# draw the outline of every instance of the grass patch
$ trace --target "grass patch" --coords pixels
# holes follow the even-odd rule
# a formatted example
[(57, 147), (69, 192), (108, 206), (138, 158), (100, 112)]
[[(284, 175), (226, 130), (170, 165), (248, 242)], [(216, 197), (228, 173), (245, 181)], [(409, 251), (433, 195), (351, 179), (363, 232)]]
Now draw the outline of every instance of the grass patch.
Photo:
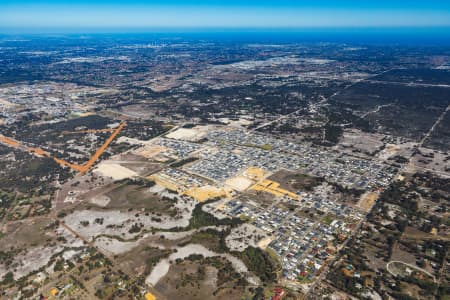
[(322, 222), (328, 225), (329, 225), (333, 222), (334, 218), (330, 215), (326, 215), (322, 220)]
[(306, 277), (298, 276), (298, 279), (301, 284), (305, 284), (313, 282), (305, 276)]
[(268, 151), (273, 150), (273, 146), (269, 144), (265, 144), (259, 147), (262, 148), (260, 149), (266, 150)]
[(273, 146), (269, 144), (258, 145), (249, 143), (246, 143), (242, 145), (242, 146), (254, 148), (258, 148), (264, 150), (269, 151), (273, 149)]
[(239, 215), (239, 219), (243, 221), (244, 222), (251, 222), (252, 220), (252, 218), (248, 216), (246, 216), (242, 214), (243, 215)]

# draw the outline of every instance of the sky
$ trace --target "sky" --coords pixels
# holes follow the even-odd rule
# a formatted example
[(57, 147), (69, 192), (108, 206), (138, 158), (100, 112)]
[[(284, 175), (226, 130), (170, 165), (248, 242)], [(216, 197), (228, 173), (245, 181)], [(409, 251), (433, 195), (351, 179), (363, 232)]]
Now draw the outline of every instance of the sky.
[(141, 28), (300, 28), (375, 28), (410, 27), (450, 27), (450, 1), (437, 1), (433, 0), (423, 1), (407, 0), (401, 1), (373, 0), (338, 0), (334, 1), (318, 0), (221, 0), (157, 0), (153, 1), (133, 0), (123, 1), (107, 0), (58, 0), (0, 0), (0, 31), (9, 29), (38, 30), (42, 28), (61, 30), (65, 28), (95, 28), (99, 29), (112, 28), (132, 29)]

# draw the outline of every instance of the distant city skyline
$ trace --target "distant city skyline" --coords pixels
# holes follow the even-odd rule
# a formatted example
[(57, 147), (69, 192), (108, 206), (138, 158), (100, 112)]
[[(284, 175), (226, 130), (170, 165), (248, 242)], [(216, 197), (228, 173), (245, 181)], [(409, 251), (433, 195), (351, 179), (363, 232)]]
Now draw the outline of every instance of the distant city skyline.
[(74, 28), (87, 28), (96, 29), (119, 28), (127, 29), (142, 28), (229, 28), (328, 28), (347, 27), (351, 28), (370, 27), (450, 27), (450, 1), (383, 1), (330, 1), (250, 0), (244, 2), (235, 0), (223, 1), (214, 0), (162, 1), (141, 1), (137, 0), (123, 1), (88, 1), (84, 0), (72, 1), (55, 1), (5, 0), (0, 2), (0, 28), (4, 31), (10, 29), (37, 31), (41, 28), (53, 29)]

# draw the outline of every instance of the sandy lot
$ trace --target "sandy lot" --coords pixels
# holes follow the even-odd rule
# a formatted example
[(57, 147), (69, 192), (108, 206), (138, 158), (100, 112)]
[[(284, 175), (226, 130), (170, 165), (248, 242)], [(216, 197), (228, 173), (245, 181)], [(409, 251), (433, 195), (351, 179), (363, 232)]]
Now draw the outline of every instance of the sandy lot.
[(243, 191), (250, 187), (254, 182), (251, 180), (243, 176), (236, 176), (225, 181), (225, 184), (229, 186), (235, 190), (239, 191)]
[(142, 156), (149, 159), (154, 158), (159, 155), (167, 151), (169, 149), (167, 148), (162, 146), (156, 145), (148, 145), (134, 151), (135, 154)]
[(119, 164), (107, 162), (103, 162), (98, 165), (98, 166), (94, 171), (94, 173), (101, 175), (105, 177), (110, 177), (115, 180), (120, 180), (122, 179), (134, 177), (138, 175), (137, 173), (127, 168), (122, 166)]
[(141, 140), (135, 138), (131, 138), (124, 136), (120, 136), (116, 141), (116, 143), (127, 143), (131, 145), (146, 145), (150, 142)]
[(113, 255), (116, 255), (121, 254), (127, 252), (131, 250), (139, 245), (139, 241), (123, 242), (116, 239), (105, 237), (101, 237), (97, 239), (96, 238), (95, 245), (96, 246), (100, 248), (104, 251)]
[(417, 143), (407, 142), (406, 143), (398, 144), (389, 144), (389, 143), (385, 145), (385, 148), (376, 155), (379, 159), (383, 160), (387, 160), (398, 155), (404, 157), (408, 157), (412, 154), (413, 148), (416, 144)]
[(266, 250), (269, 245), (274, 239), (275, 238), (270, 236), (265, 238), (264, 238), (258, 242), (258, 247), (264, 250)]
[(98, 195), (89, 199), (89, 202), (95, 205), (102, 207), (106, 207), (109, 203), (111, 200), (108, 196), (104, 195)]
[(367, 212), (369, 212), (371, 208), (375, 202), (378, 198), (379, 194), (374, 192), (367, 192), (363, 194), (357, 204), (357, 206)]
[(348, 129), (344, 131), (344, 132), (340, 142), (339, 146), (343, 148), (348, 148), (355, 149), (368, 155), (372, 155), (374, 153), (378, 150), (383, 148), (384, 144), (382, 141), (384, 137), (383, 135), (374, 133), (368, 133), (355, 129)]
[(200, 128), (195, 127), (193, 128), (180, 128), (173, 132), (172, 132), (166, 136), (168, 138), (184, 140), (189, 141), (197, 141), (204, 137), (207, 133), (204, 131), (198, 129)]
[(206, 185), (208, 186), (196, 187), (187, 190), (182, 194), (189, 196), (193, 198), (197, 201), (199, 202), (203, 202), (210, 199), (222, 197), (229, 197), (229, 192), (222, 188), (219, 188), (214, 186)]
[(253, 190), (258, 191), (263, 191), (271, 194), (277, 197), (287, 196), (293, 199), (300, 200), (300, 196), (296, 194), (282, 188), (281, 188), (279, 183), (266, 179), (262, 180), (264, 181), (259, 182), (250, 188)]
[(6, 108), (10, 108), (15, 106), (17, 105), (1, 98), (0, 99), (0, 107), (3, 106)]
[(230, 118), (220, 118), (219, 121), (228, 125), (233, 126), (239, 127), (240, 126), (247, 126), (252, 124), (253, 122), (249, 120), (241, 118), (238, 120), (237, 121), (229, 119)]
[(253, 180), (258, 181), (262, 180), (267, 174), (266, 173), (263, 169), (255, 167), (250, 167), (245, 171), (244, 171), (243, 175)]

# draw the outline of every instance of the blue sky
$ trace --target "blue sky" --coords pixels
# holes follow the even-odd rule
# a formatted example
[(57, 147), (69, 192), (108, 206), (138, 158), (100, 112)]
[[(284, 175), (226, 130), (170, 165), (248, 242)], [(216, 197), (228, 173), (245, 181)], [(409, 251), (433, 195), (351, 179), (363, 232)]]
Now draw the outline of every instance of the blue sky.
[(275, 28), (362, 27), (445, 27), (450, 26), (450, 1), (413, 1), (361, 0), (357, 1), (347, 0), (328, 1), (322, 0), (303, 1), (299, 0), (188, 0), (183, 1), (169, 0), (144, 1), (140, 0), (117, 1), (111, 0), (62, 0), (58, 1), (44, 0), (0, 0), (0, 28), (157, 28), (238, 28), (242, 27), (253, 28)]

